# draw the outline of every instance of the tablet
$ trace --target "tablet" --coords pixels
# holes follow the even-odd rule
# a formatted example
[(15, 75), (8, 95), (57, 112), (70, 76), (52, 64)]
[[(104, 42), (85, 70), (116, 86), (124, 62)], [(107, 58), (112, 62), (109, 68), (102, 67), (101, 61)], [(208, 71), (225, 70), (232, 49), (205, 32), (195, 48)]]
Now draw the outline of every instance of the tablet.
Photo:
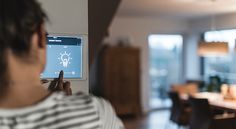
[(84, 47), (88, 46), (84, 44), (84, 36), (82, 35), (54, 34), (49, 34), (47, 37), (47, 60), (46, 67), (44, 71), (41, 75), (41, 78), (46, 79), (50, 79), (59, 77), (58, 76), (60, 71), (63, 70), (64, 72), (64, 78), (67, 79), (83, 79), (85, 78), (84, 65), (88, 65), (84, 61), (86, 57), (84, 56), (86, 56), (84, 52), (87, 48)]

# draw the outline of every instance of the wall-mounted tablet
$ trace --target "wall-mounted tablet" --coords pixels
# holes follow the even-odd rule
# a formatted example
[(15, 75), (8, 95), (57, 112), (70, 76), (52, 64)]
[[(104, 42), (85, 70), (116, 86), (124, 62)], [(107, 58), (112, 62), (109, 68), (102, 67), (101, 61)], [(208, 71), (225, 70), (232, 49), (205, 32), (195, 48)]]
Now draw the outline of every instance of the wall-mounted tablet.
[(41, 78), (49, 79), (52, 78), (57, 78), (59, 74), (59, 73), (62, 69), (64, 72), (64, 78), (67, 79), (85, 79), (86, 77), (86, 67), (84, 67), (84, 65), (88, 65), (85, 59), (86, 57), (87, 59), (87, 45), (85, 45), (84, 40), (85, 37), (82, 35), (73, 35), (53, 34), (49, 34), (47, 37), (47, 62), (46, 67), (44, 71), (41, 75)]

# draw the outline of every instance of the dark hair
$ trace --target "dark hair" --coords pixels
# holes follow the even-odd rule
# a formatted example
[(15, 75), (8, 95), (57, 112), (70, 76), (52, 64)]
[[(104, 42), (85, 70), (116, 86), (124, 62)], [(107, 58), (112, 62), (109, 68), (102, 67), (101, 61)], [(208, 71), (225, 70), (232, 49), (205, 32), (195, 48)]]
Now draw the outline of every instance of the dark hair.
[(47, 18), (46, 14), (45, 14), (40, 5), (36, 0), (1, 0), (0, 5), (0, 84), (6, 84), (6, 80), (7, 66), (7, 62), (5, 58), (5, 54), (7, 49), (10, 49), (13, 53), (15, 55), (21, 57), (27, 55), (28, 55), (29, 52), (31, 47), (31, 39), (32, 35), (36, 32), (41, 35), (40, 29), (41, 31), (41, 26)]

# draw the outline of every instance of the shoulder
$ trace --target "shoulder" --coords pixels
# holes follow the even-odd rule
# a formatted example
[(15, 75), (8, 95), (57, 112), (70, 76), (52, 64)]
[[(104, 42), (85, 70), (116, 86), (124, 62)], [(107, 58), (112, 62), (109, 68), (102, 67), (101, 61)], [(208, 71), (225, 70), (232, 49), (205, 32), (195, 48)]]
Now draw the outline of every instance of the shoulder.
[(101, 110), (107, 110), (107, 108), (112, 109), (112, 107), (110, 103), (106, 100), (102, 98), (98, 97), (95, 96), (91, 94), (79, 93), (74, 94), (70, 96), (66, 96), (66, 95), (62, 93), (58, 93), (58, 95), (59, 96), (55, 97), (54, 101), (55, 101), (57, 105), (72, 106), (78, 106), (76, 107), (81, 106), (92, 106), (97, 112), (101, 112)]
[(74, 94), (70, 96), (66, 96), (66, 95), (62, 93), (58, 93), (57, 97), (55, 97), (55, 101), (59, 103), (75, 103), (88, 104), (93, 103), (97, 106), (111, 106), (109, 102), (106, 100), (102, 98), (98, 97), (95, 96), (91, 94), (87, 94), (80, 92), (75, 94)]
[(93, 108), (93, 110), (97, 110), (95, 108), (95, 104), (93, 96), (87, 94), (81, 93), (74, 94), (70, 96), (66, 96), (66, 95), (62, 93), (58, 93), (58, 95), (59, 96), (55, 97), (54, 102), (60, 107), (78, 107), (76, 108), (82, 107), (87, 108), (85, 107), (89, 108)]
[(55, 100), (55, 101), (60, 102), (78, 102), (91, 103), (92, 101), (92, 97), (93, 96), (89, 95), (82, 93), (77, 93), (70, 96), (67, 96), (63, 93), (58, 93), (58, 95)]
[(97, 106), (95, 106), (97, 109), (98, 113), (100, 117), (100, 120), (102, 124), (102, 128), (119, 129), (124, 129), (124, 126), (122, 122), (117, 116), (115, 111), (109, 101), (105, 100), (105, 99), (93, 96), (92, 95), (92, 99), (94, 103)]
[[(102, 98), (91, 95), (86, 94), (82, 93), (78, 93), (71, 96), (64, 96), (58, 100), (57, 99), (58, 103), (68, 103), (66, 104), (70, 107), (75, 107), (77, 108), (76, 112), (81, 112), (81, 111), (85, 113), (87, 112), (94, 113), (97, 115), (98, 120), (101, 125), (102, 128), (120, 129), (124, 129), (123, 123), (120, 120), (116, 115), (116, 114), (111, 104), (106, 100)], [(81, 107), (81, 108), (79, 111), (78, 108)]]
[(70, 96), (67, 96), (61, 93), (58, 97), (55, 97), (55, 102), (60, 105), (69, 106), (87, 106), (91, 106), (98, 112), (103, 112), (103, 111), (107, 112), (109, 108), (109, 110), (113, 110), (113, 109), (110, 103), (106, 100), (102, 98), (94, 96), (94, 95), (82, 93), (77, 93)]

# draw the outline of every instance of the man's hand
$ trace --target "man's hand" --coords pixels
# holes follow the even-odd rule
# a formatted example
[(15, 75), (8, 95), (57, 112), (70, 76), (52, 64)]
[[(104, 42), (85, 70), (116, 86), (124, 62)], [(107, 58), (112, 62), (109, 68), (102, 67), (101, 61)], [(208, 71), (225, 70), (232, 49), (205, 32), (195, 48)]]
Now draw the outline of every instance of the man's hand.
[(63, 78), (63, 73), (64, 75), (63, 71), (60, 71), (59, 77), (54, 79), (50, 84), (48, 88), (49, 91), (53, 92), (62, 91), (66, 93), (66, 95), (72, 95), (72, 91), (70, 87), (70, 82), (66, 81), (64, 83)]

